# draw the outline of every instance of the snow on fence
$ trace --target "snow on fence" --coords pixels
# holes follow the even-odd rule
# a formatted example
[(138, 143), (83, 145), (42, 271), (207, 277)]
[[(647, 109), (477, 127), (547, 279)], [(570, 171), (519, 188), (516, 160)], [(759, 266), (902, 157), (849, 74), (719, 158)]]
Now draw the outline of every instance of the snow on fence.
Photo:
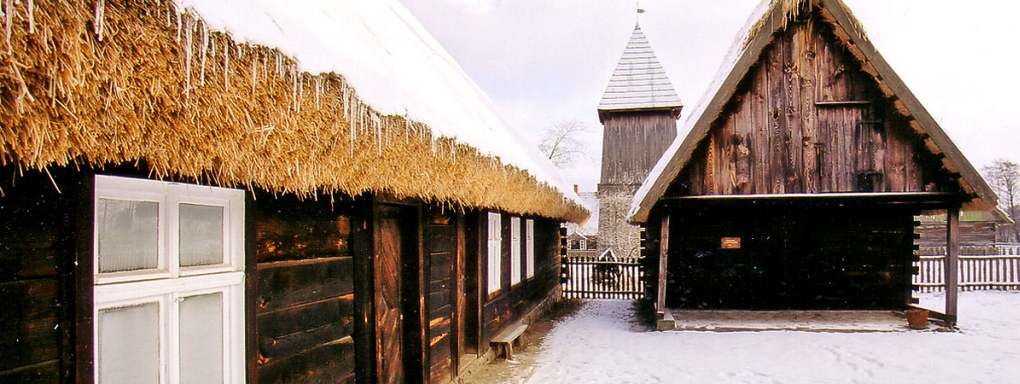
[(568, 256), (563, 258), (563, 270), (564, 278), (562, 282), (563, 297), (568, 298), (618, 299), (629, 300), (644, 298), (644, 287), (642, 283), (642, 275), (638, 259), (634, 258), (617, 260), (609, 259), (600, 260), (597, 256)]
[[(996, 246), (982, 247), (961, 247), (959, 261), (959, 287), (963, 290), (1020, 290), (1020, 244), (1001, 244)], [(913, 264), (918, 267), (918, 273), (913, 276), (913, 284), (922, 292), (943, 291), (945, 284), (944, 278), (945, 268), (945, 247), (926, 247), (921, 249), (920, 260)]]

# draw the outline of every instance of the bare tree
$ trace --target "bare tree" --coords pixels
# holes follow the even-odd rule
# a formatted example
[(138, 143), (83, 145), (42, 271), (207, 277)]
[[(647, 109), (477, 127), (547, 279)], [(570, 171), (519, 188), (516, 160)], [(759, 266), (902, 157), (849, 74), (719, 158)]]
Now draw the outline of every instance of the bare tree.
[(581, 157), (585, 156), (585, 149), (584, 144), (581, 140), (581, 136), (588, 131), (587, 126), (582, 122), (578, 120), (559, 120), (545, 130), (539, 144), (539, 148), (556, 166), (561, 167), (569, 166)]
[[(1002, 158), (994, 160), (991, 165), (983, 167), (986, 178), (1000, 198), (1000, 206), (1015, 222), (1020, 218), (1020, 208), (1017, 204), (1020, 199), (1020, 165), (1008, 159)], [(1010, 230), (1008, 241), (1018, 241), (1020, 237), (1020, 229), (1015, 223)]]

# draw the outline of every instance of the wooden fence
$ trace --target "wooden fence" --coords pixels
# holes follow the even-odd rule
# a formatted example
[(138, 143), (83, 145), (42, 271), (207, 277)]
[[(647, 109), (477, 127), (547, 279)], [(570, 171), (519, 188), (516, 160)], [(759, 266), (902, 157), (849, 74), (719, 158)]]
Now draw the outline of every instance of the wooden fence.
[[(959, 286), (961, 290), (1020, 290), (1020, 244), (1004, 244), (991, 247), (961, 247), (961, 255), (959, 259)], [(914, 263), (918, 268), (918, 273), (913, 276), (913, 284), (922, 292), (943, 291), (945, 284), (944, 276), (945, 270), (945, 248), (941, 247), (921, 248), (920, 260)]]
[(565, 256), (563, 260), (563, 275), (562, 285), (563, 297), (570, 298), (614, 299), (631, 300), (644, 298), (644, 286), (642, 282), (642, 273), (637, 259), (609, 260), (600, 260), (594, 256)]

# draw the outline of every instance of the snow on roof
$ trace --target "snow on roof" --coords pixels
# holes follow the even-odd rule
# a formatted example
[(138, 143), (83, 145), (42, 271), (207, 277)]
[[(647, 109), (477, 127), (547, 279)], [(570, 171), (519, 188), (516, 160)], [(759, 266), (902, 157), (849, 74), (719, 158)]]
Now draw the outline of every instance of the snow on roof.
[(599, 111), (637, 109), (682, 108), (682, 103), (639, 25), (636, 25), (631, 37), (613, 74), (598, 107)]
[(587, 221), (585, 221), (583, 225), (572, 223), (567, 223), (568, 232), (581, 234), (585, 236), (598, 234), (599, 212), (599, 199), (596, 192), (579, 192), (578, 194), (582, 201), (589, 210), (590, 211), (590, 215)]
[(202, 18), (210, 29), (229, 33), (235, 41), (275, 48), (296, 60), (300, 70), (313, 74), (340, 73), (356, 91), (361, 99), (380, 113), (404, 116), (426, 124), (438, 135), (452, 138), (526, 171), (540, 181), (555, 187), (567, 198), (583, 206), (570, 184), (562, 180), (559, 171), (511, 128), (485, 93), (474, 83), (449, 54), (397, 0), (360, 1), (356, 0), (175, 0), (180, 10), (190, 10)]

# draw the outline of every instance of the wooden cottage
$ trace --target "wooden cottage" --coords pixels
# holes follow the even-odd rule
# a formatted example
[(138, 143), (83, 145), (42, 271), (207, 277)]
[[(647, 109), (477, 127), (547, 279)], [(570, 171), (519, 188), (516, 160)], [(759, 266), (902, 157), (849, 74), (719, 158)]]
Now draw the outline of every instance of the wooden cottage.
[[(857, 19), (840, 0), (776, 0), (760, 5), (715, 81), (686, 124), (687, 136), (671, 145), (635, 197), (629, 219), (646, 227), (645, 247), (650, 297), (656, 297), (658, 308), (781, 309), (903, 309), (912, 303), (911, 278), (915, 259), (915, 215), (922, 213), (947, 213), (947, 231), (943, 233), (951, 266), (958, 253), (960, 209), (989, 211), (996, 206), (996, 195), (872, 45)], [(947, 268), (948, 294), (944, 316), (952, 323), (956, 317), (956, 268)]]
[(0, 294), (5, 299), (0, 323), (0, 383), (153, 383), (450, 382), (467, 364), (491, 354), (490, 338), (528, 318), (558, 296), (562, 221), (582, 222), (588, 212), (542, 157), (533, 155), (501, 120), (490, 101), (397, 1), (325, 2), (286, 7), (245, 0), (204, 1), (8, 1), (2, 8), (7, 33), (0, 54)]

